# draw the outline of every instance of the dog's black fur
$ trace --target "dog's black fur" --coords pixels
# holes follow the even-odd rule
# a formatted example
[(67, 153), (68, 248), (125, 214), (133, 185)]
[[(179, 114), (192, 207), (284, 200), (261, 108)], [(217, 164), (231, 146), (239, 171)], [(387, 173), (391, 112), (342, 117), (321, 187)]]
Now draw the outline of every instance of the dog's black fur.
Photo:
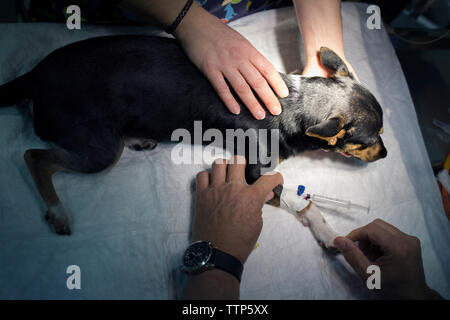
[[(7, 105), (13, 104), (24, 98), (31, 98), (34, 103), (33, 115), (35, 132), (44, 140), (50, 141), (71, 153), (77, 154), (80, 161), (86, 160), (84, 172), (96, 172), (109, 166), (116, 158), (123, 136), (149, 138), (160, 141), (169, 140), (173, 131), (178, 128), (192, 130), (194, 120), (202, 120), (204, 130), (211, 128), (224, 129), (251, 128), (280, 129), (280, 157), (287, 158), (305, 150), (311, 150), (320, 148), (347, 151), (344, 146), (348, 143), (357, 144), (361, 149), (382, 143), (378, 153), (365, 161), (377, 160), (387, 154), (378, 133), (382, 127), (382, 111), (377, 101), (369, 91), (353, 79), (342, 60), (330, 50), (324, 49), (321, 53), (322, 63), (336, 74), (330, 78), (290, 76), (281, 74), (290, 91), (290, 96), (280, 100), (283, 112), (278, 116), (267, 115), (264, 120), (256, 120), (241, 103), (241, 113), (235, 116), (229, 112), (216, 94), (209, 82), (188, 59), (176, 41), (171, 39), (146, 36), (111, 36), (91, 39), (72, 44), (55, 51), (47, 57), (31, 72), (0, 88), (0, 103)], [(343, 128), (347, 131), (334, 145), (321, 137), (332, 137)], [(248, 178), (253, 181), (258, 174), (252, 174)]]

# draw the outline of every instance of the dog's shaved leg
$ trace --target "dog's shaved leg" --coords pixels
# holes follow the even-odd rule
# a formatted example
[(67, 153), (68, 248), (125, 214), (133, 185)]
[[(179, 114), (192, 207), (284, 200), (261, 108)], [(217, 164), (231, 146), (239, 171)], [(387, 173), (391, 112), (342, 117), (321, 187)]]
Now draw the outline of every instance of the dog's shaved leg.
[(296, 215), (304, 225), (310, 228), (313, 235), (318, 242), (321, 246), (328, 249), (335, 248), (333, 242), (335, 238), (339, 236), (331, 227), (327, 222), (324, 217), (320, 211), (314, 203), (310, 202), (309, 206), (308, 206)]
[(70, 235), (71, 231), (69, 225), (69, 218), (57, 195), (52, 182), (52, 175), (56, 172), (64, 169), (63, 158), (60, 153), (64, 151), (56, 149), (47, 150), (35, 149), (30, 149), (25, 152), (24, 158), (38, 190), (48, 209), (46, 216), (46, 220), (52, 225), (53, 225), (56, 233)]
[[(320, 245), (325, 248), (330, 249), (334, 249), (333, 241), (338, 235), (330, 226), (326, 221), (324, 217), (321, 213), (319, 209), (309, 200), (309, 205), (299, 212), (296, 212), (295, 216), (301, 221), (303, 225), (310, 228), (313, 235)], [(266, 203), (276, 207), (280, 207), (280, 199), (283, 189), (283, 185), (279, 185), (273, 189), (274, 197)]]

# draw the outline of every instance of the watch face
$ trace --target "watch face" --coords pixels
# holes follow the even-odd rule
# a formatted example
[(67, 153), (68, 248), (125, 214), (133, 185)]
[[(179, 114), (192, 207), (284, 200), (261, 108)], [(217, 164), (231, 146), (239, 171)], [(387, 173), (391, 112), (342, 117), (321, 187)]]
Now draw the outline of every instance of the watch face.
[(191, 244), (186, 251), (184, 255), (183, 262), (184, 269), (188, 272), (194, 272), (200, 270), (207, 263), (211, 256), (212, 252), (212, 248), (208, 242), (204, 241), (198, 241)]

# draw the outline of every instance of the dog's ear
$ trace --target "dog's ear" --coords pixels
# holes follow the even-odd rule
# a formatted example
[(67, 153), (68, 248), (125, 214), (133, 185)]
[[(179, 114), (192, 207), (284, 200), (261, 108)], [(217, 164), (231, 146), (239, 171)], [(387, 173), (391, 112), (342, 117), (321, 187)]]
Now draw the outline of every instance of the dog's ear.
[(343, 127), (344, 127), (344, 119), (340, 116), (336, 116), (322, 122), (318, 124), (308, 128), (305, 133), (306, 135), (328, 141), (328, 144), (333, 146), (337, 144), (337, 139), (341, 138), (345, 135), (346, 131)]
[(331, 71), (331, 77), (348, 77), (354, 79), (353, 74), (349, 72), (348, 68), (344, 62), (335, 52), (330, 49), (326, 47), (321, 47), (319, 56), (321, 64), (325, 67)]

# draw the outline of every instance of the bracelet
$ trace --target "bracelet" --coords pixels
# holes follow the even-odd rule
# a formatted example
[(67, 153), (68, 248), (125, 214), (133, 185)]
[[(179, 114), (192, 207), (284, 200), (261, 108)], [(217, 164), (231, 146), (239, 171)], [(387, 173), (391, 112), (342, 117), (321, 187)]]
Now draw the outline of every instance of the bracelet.
[(193, 0), (188, 0), (184, 7), (179, 14), (173, 23), (167, 28), (165, 30), (166, 33), (172, 34), (185, 16), (190, 8), (193, 2)]

